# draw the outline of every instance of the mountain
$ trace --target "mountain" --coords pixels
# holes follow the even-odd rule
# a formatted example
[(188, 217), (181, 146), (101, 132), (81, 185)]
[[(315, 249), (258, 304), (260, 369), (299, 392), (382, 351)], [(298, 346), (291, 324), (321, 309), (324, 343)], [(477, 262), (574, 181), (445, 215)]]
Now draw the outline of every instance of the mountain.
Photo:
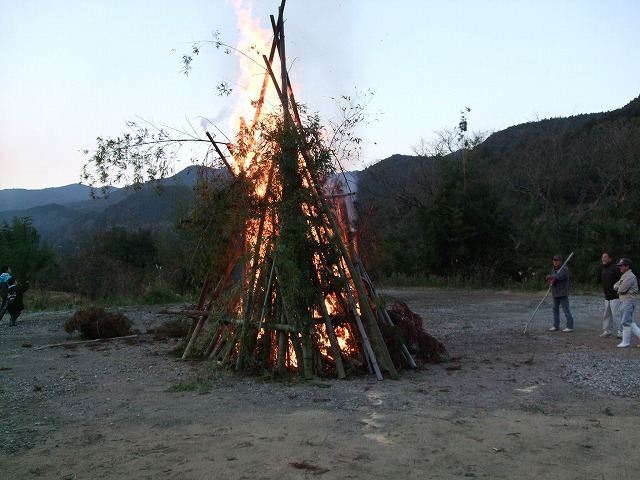
[[(539, 201), (543, 193), (546, 197), (542, 200), (552, 205), (562, 201), (572, 221), (578, 222), (613, 192), (621, 198), (632, 193), (627, 182), (610, 182), (609, 178), (625, 179), (624, 172), (637, 172), (636, 165), (640, 149), (640, 96), (621, 108), (607, 112), (548, 119), (516, 125), (492, 134), (472, 151), (473, 165), (512, 206)], [(44, 242), (68, 251), (87, 233), (122, 226), (130, 229), (145, 228), (151, 229), (170, 228), (183, 216), (193, 199), (193, 188), (201, 167), (191, 166), (162, 182), (163, 194), (157, 196), (155, 183), (145, 184), (140, 191), (111, 188), (108, 197), (95, 200), (90, 199), (90, 187), (78, 184), (39, 190), (12, 189), (0, 191), (0, 222), (11, 222), (14, 217), (30, 217)], [(438, 187), (438, 163), (436, 159), (422, 156), (394, 155), (352, 175), (358, 179), (358, 200), (368, 208), (372, 226), (382, 233), (387, 227), (411, 239), (415, 223), (415, 206), (429, 202)], [(212, 170), (211, 175), (222, 177), (228, 176), (227, 170)]]
[(54, 187), (37, 190), (19, 189), (12, 189), (0, 190), (0, 212), (19, 210), (26, 210), (35, 207), (55, 203), (62, 205), (89, 200), (91, 188), (87, 186), (79, 184), (73, 184), (61, 187)]
[(0, 190), (0, 222), (11, 223), (14, 217), (29, 217), (40, 235), (42, 241), (63, 251), (70, 251), (75, 247), (80, 239), (88, 233), (107, 230), (114, 226), (121, 226), (133, 230), (141, 228), (147, 228), (153, 231), (163, 228), (170, 228), (193, 200), (193, 187), (198, 177), (199, 167), (191, 166), (162, 181), (145, 184), (140, 191), (112, 188), (107, 189), (108, 197), (91, 199), (91, 188), (83, 185), (72, 185), (36, 190), (16, 189)]

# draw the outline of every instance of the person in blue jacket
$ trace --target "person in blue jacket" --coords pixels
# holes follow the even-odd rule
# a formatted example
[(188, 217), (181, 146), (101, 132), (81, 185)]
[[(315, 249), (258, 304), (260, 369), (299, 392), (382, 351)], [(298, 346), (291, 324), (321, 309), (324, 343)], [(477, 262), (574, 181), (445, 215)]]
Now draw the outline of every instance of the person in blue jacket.
[(0, 307), (0, 321), (4, 315), (6, 311), (7, 305), (7, 295), (8, 281), (11, 277), (11, 269), (7, 266), (2, 266), (0, 276), (0, 296), (1, 300)]

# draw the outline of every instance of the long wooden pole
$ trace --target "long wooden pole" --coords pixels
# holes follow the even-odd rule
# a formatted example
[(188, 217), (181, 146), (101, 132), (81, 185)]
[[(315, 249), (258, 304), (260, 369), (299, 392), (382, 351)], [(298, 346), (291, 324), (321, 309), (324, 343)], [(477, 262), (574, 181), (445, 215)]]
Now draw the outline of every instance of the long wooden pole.
[[(531, 317), (523, 328), (522, 333), (525, 334), (530, 323), (533, 319), (538, 310), (542, 304), (546, 299), (551, 290), (551, 285), (550, 285), (544, 297), (538, 305), (534, 311)], [(571, 252), (571, 253), (565, 261), (560, 268), (561, 269), (565, 267), (574, 254), (574, 252)]]
[(345, 378), (346, 376), (340, 348), (325, 302), (323, 295), (319, 292), (319, 303), (322, 315), (325, 322), (325, 327), (332, 351), (339, 379)]
[[(365, 280), (377, 306), (377, 310), (379, 314), (385, 322), (393, 327), (394, 324), (387, 311), (378, 301), (380, 298), (372, 283), (370, 278), (359, 258), (358, 259), (358, 265), (362, 276)], [(417, 368), (417, 365), (406, 345), (406, 342), (402, 341), (401, 351), (405, 359), (411, 368)]]

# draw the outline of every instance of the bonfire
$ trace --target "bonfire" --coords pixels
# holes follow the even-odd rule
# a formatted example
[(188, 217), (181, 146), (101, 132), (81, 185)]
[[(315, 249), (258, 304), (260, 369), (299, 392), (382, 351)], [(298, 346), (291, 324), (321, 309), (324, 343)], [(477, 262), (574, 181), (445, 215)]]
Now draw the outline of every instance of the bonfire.
[[(362, 264), (358, 252), (355, 195), (345, 177), (336, 172), (333, 152), (325, 146), (314, 117), (307, 117), (296, 101), (286, 66), (283, 13), (284, 0), (277, 19), (271, 16), (272, 40), (269, 55), (263, 55), (264, 71), (259, 98), (252, 100), (253, 120), (249, 122), (242, 118), (234, 143), (217, 141), (212, 133), (206, 133), (212, 146), (232, 177), (226, 193), (237, 199), (227, 212), (226, 245), (222, 263), (213, 267), (203, 283), (197, 307), (180, 312), (194, 319), (184, 345), (183, 358), (201, 357), (244, 371), (294, 372), (306, 379), (330, 374), (342, 378), (352, 372), (371, 372), (379, 379), (397, 377), (399, 367), (416, 368), (416, 360), (441, 361), (446, 357), (446, 349), (426, 333), (405, 306), (389, 310), (403, 323), (401, 328), (395, 324)], [(280, 107), (275, 111), (263, 112), (267, 95), (274, 95)]]

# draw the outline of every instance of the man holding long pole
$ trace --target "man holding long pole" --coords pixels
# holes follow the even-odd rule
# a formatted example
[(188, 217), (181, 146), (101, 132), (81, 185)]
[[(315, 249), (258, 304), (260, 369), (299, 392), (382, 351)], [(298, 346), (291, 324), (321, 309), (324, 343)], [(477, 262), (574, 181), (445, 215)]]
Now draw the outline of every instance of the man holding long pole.
[(573, 332), (574, 326), (574, 320), (571, 313), (569, 305), (569, 274), (568, 267), (563, 264), (563, 258), (560, 254), (553, 257), (553, 267), (550, 274), (546, 278), (551, 286), (551, 291), (553, 299), (553, 325), (549, 331), (558, 331), (560, 327), (560, 317), (559, 312), (561, 306), (566, 319), (566, 328), (562, 331), (565, 333)]
[[(530, 323), (533, 319), (541, 305), (542, 305), (551, 291), (553, 286), (554, 282), (549, 280), (549, 274), (545, 278), (549, 283), (549, 287), (544, 297), (538, 305), (530, 318), (524, 327), (522, 331), (523, 334), (526, 334), (528, 327)], [(560, 270), (565, 267), (573, 256), (575, 252), (572, 252), (560, 267), (559, 271)], [(559, 258), (563, 258), (562, 257), (558, 255)], [(552, 331), (556, 331), (553, 328)]]

